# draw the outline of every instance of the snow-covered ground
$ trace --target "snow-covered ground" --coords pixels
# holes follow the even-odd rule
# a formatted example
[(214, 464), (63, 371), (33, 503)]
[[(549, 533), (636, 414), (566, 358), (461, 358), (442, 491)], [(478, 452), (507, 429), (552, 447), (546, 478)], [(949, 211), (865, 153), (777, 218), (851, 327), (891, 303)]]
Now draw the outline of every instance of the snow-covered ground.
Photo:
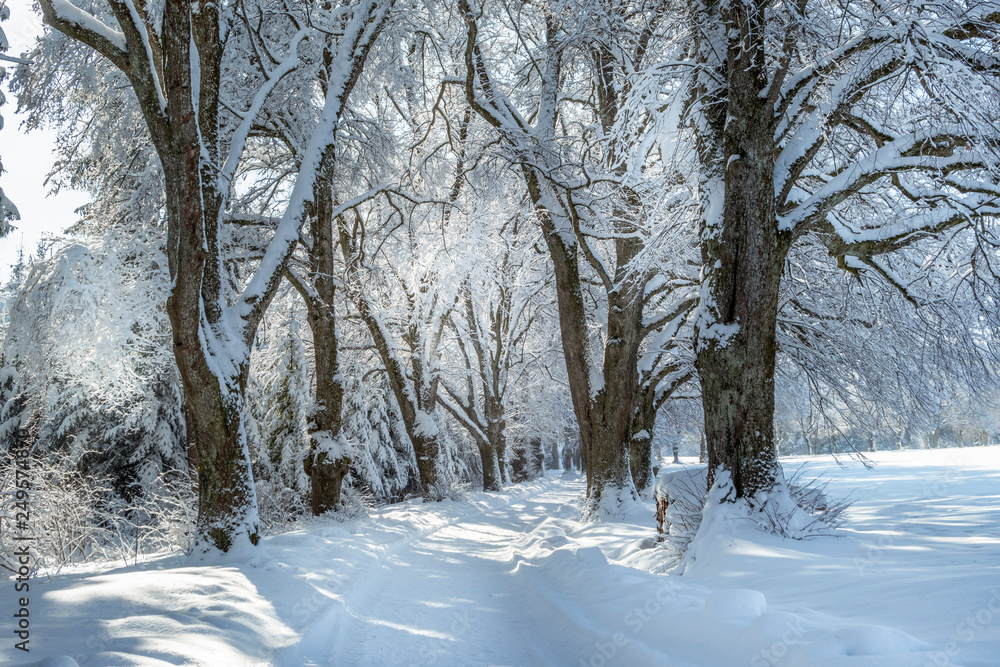
[(878, 453), (874, 470), (847, 459), (785, 459), (786, 470), (808, 460), (809, 470), (830, 480), (830, 493), (854, 497), (847, 525), (835, 536), (792, 542), (740, 529), (716, 541), (680, 576), (657, 574), (667, 555), (653, 542), (653, 510), (648, 504), (623, 521), (581, 525), (577, 521), (584, 483), (579, 476), (553, 476), (497, 494), (472, 494), (468, 502), (396, 505), (357, 522), (314, 524), (303, 530), (265, 539), (266, 561), (193, 566), (178, 556), (162, 557), (138, 566), (82, 570), (32, 582), (30, 655), (15, 650), (11, 626), (13, 582), (3, 582), (0, 663), (62, 665), (111, 665), (570, 665), (815, 666), (1000, 665), (1000, 447)]

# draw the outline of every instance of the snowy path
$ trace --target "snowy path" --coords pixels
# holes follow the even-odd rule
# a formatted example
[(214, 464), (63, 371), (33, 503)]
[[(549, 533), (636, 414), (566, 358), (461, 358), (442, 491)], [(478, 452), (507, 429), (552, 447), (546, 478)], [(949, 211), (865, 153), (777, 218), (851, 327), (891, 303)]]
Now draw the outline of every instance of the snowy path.
[(27, 664), (52, 656), (71, 656), (80, 665), (344, 666), (361, 665), (518, 665), (726, 667), (918, 667), (947, 665), (1000, 666), (1000, 450), (996, 448), (878, 454), (879, 467), (871, 471), (854, 462), (842, 468), (824, 458), (810, 462), (813, 471), (827, 473), (834, 494), (855, 493), (849, 524), (838, 537), (792, 542), (737, 528), (681, 577), (652, 574), (666, 562), (652, 540), (653, 510), (647, 504), (626, 520), (582, 525), (577, 520), (583, 479), (553, 477), (491, 494), (474, 493), (465, 501), (391, 506), (354, 521), (314, 523), (297, 532), (266, 538), (265, 561), (191, 564), (174, 555), (131, 567), (87, 568), (32, 582), (32, 652), (29, 658), (0, 643), (0, 664)]
[(578, 493), (577, 487), (559, 487), (529, 498), (451, 521), (427, 535), (421, 534), (389, 547), (380, 560), (365, 572), (359, 586), (344, 593), (343, 600), (295, 646), (275, 656), (275, 665), (304, 665), (351, 664), (380, 665), (431, 664), (443, 658), (450, 664), (554, 664), (574, 651), (560, 636), (552, 636), (538, 618), (528, 613), (526, 582), (513, 574), (512, 544), (551, 515), (564, 514)]
[[(615, 634), (624, 631), (625, 613), (616, 613), (617, 623), (593, 608), (638, 587), (645, 598), (650, 598), (662, 583), (642, 573), (635, 584), (635, 570), (610, 565), (600, 548), (573, 545), (565, 530), (577, 525), (580, 479), (569, 482), (551, 480), (510, 491), (524, 498), (491, 497), (484, 508), (471, 509), (460, 504), (440, 511), (434, 529), (424, 528), (386, 546), (374, 563), (353, 577), (357, 583), (341, 591), (326, 590), (331, 599), (338, 599), (316, 622), (310, 624), (299, 643), (275, 654), (272, 664), (291, 667), (302, 665), (520, 665), (605, 664), (608, 656), (621, 664), (673, 664), (667, 656), (640, 643), (627, 646), (615, 644)], [(587, 568), (614, 568), (624, 579), (606, 580), (606, 576), (586, 576)], [(647, 527), (633, 526), (636, 536), (625, 530), (628, 542), (643, 541), (650, 546)], [(594, 604), (578, 605), (579, 598), (592, 599), (593, 589), (601, 592)]]

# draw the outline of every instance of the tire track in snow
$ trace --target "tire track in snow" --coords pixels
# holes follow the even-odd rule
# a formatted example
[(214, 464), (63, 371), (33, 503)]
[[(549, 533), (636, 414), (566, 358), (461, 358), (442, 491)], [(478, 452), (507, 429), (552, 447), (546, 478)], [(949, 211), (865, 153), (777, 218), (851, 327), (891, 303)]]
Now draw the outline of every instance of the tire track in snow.
[(551, 626), (538, 623), (537, 615), (529, 611), (534, 602), (524, 579), (516, 575), (512, 545), (552, 514), (565, 511), (579, 490), (544, 486), (540, 492), (476, 517), (468, 517), (409, 543), (386, 560), (362, 596), (348, 602), (349, 617), (344, 619), (333, 640), (331, 654), (350, 664), (383, 665), (418, 664), (539, 664), (563, 661), (573, 648), (560, 634), (539, 634)]
[[(314, 581), (313, 586), (329, 601), (306, 623), (299, 642), (274, 654), (273, 665), (327, 665), (436, 664), (445, 658), (449, 664), (539, 664), (559, 657), (556, 637), (545, 637), (540, 650), (534, 641), (523, 642), (513, 638), (531, 636), (534, 629), (522, 612), (529, 595), (511, 574), (515, 566), (511, 545), (554, 513), (574, 514), (579, 487), (546, 481), (508, 491), (513, 497), (493, 496), (488, 502), (467, 506), (459, 503), (390, 509), (385, 516), (375, 518), (377, 531), (381, 521), (398, 528), (407, 524), (419, 526), (388, 545), (373, 545), (375, 560), (351, 572), (342, 588)], [(457, 508), (458, 516), (446, 515)]]

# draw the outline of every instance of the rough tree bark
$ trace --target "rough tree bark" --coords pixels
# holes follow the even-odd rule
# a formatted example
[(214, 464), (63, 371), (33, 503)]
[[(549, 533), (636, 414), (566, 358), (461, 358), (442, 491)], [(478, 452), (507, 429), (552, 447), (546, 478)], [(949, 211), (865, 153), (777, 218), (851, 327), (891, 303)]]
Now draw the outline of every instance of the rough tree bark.
[[(703, 104), (703, 122), (698, 128), (698, 148), (703, 170), (701, 236), (704, 296), (696, 323), (696, 366), (701, 380), (709, 469), (709, 487), (721, 470), (729, 471), (735, 498), (752, 498), (775, 487), (781, 476), (774, 440), (774, 379), (778, 301), (781, 271), (789, 243), (778, 231), (773, 180), (776, 153), (773, 100), (759, 94), (769, 86), (763, 31), (766, 27), (763, 4), (755, 2), (717, 3), (711, 1), (700, 3), (695, 20), (705, 26), (698, 34), (697, 52), (708, 70), (694, 87), (693, 96), (703, 95), (722, 87), (727, 94)], [(721, 76), (724, 84), (704, 79)], [(720, 48), (725, 61), (717, 61)]]
[[(320, 156), (331, 141), (338, 101), (327, 97), (320, 121), (304, 153), (302, 169), (290, 195), (288, 206), (257, 270), (235, 302), (227, 305), (222, 282), (222, 257), (219, 236), (233, 175), (241, 158), (254, 120), (275, 85), (298, 65), (296, 49), (307, 33), (301, 29), (290, 39), (288, 56), (274, 66), (257, 92), (250, 91), (250, 111), (241, 116), (235, 130), (223, 140), (220, 136), (221, 86), (226, 45), (219, 4), (205, 0), (196, 2), (166, 1), (160, 21), (129, 1), (108, 0), (121, 33), (63, 0), (41, 0), (44, 19), (50, 26), (102, 53), (129, 78), (164, 171), (168, 266), (173, 285), (166, 306), (172, 329), (173, 347), (184, 390), (188, 435), (198, 476), (199, 510), (195, 539), (195, 550), (227, 550), (240, 544), (255, 545), (259, 538), (259, 520), (243, 420), (250, 349), (261, 319), (274, 296), (294, 246), (305, 206), (312, 191)], [(355, 48), (375, 40), (390, 5), (368, 1), (357, 4), (360, 19), (345, 30), (343, 39)]]
[[(218, 235), (224, 199), (216, 170), (219, 160), (219, 76), (224, 46), (217, 4), (167, 1), (158, 31), (142, 16), (131, 13), (127, 2), (109, 2), (122, 32), (115, 32), (63, 2), (44, 0), (41, 5), (45, 21), (55, 29), (90, 46), (113, 62), (130, 80), (161, 163), (165, 181), (168, 263), (173, 286), (166, 305), (172, 329), (173, 347), (184, 390), (187, 431), (198, 476), (199, 507), (196, 546), (228, 551), (238, 540), (256, 544), (259, 534), (255, 494), (243, 427), (243, 395), (248, 360), (238, 352), (244, 341), (232, 341), (227, 334), (221, 286)], [(197, 79), (191, 63), (197, 62)]]
[(332, 189), (334, 160), (334, 149), (331, 145), (323, 159), (314, 194), (313, 214), (310, 219), (309, 275), (304, 281), (290, 268), (287, 274), (290, 281), (302, 297), (307, 309), (307, 316), (313, 339), (315, 372), (315, 410), (309, 419), (310, 451), (303, 463), (310, 480), (311, 508), (315, 516), (335, 508), (339, 504), (343, 481), (350, 469), (350, 460), (341, 441), (342, 417), (344, 390), (339, 368), (337, 318), (334, 299), (336, 295), (333, 216), (334, 208)]
[(652, 483), (652, 437), (657, 409), (655, 402), (650, 396), (644, 395), (636, 407), (633, 419), (629, 458), (632, 477), (637, 490), (641, 492), (648, 488)]

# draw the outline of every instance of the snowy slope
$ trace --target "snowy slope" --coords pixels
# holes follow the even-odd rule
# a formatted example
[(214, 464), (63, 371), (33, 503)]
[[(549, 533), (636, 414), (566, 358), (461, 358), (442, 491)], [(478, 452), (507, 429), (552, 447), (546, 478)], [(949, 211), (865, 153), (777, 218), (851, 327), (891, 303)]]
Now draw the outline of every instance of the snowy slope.
[[(831, 479), (831, 492), (855, 497), (848, 524), (837, 536), (790, 543), (736, 526), (681, 576), (653, 574), (666, 560), (653, 541), (653, 510), (647, 505), (623, 521), (581, 525), (576, 521), (583, 488), (582, 478), (555, 476), (493, 495), (473, 494), (469, 502), (393, 505), (366, 519), (344, 523), (322, 523), (266, 540), (267, 560), (195, 566), (174, 555), (130, 567), (72, 572), (33, 582), (31, 655), (15, 651), (9, 637), (0, 646), (0, 663), (26, 664), (65, 655), (82, 665), (593, 665), (787, 666), (1000, 665), (1000, 450), (996, 448), (876, 454), (874, 471), (845, 460), (843, 469), (827, 458), (810, 461), (810, 469)], [(2, 601), (7, 608), (14, 586), (6, 581)]]

